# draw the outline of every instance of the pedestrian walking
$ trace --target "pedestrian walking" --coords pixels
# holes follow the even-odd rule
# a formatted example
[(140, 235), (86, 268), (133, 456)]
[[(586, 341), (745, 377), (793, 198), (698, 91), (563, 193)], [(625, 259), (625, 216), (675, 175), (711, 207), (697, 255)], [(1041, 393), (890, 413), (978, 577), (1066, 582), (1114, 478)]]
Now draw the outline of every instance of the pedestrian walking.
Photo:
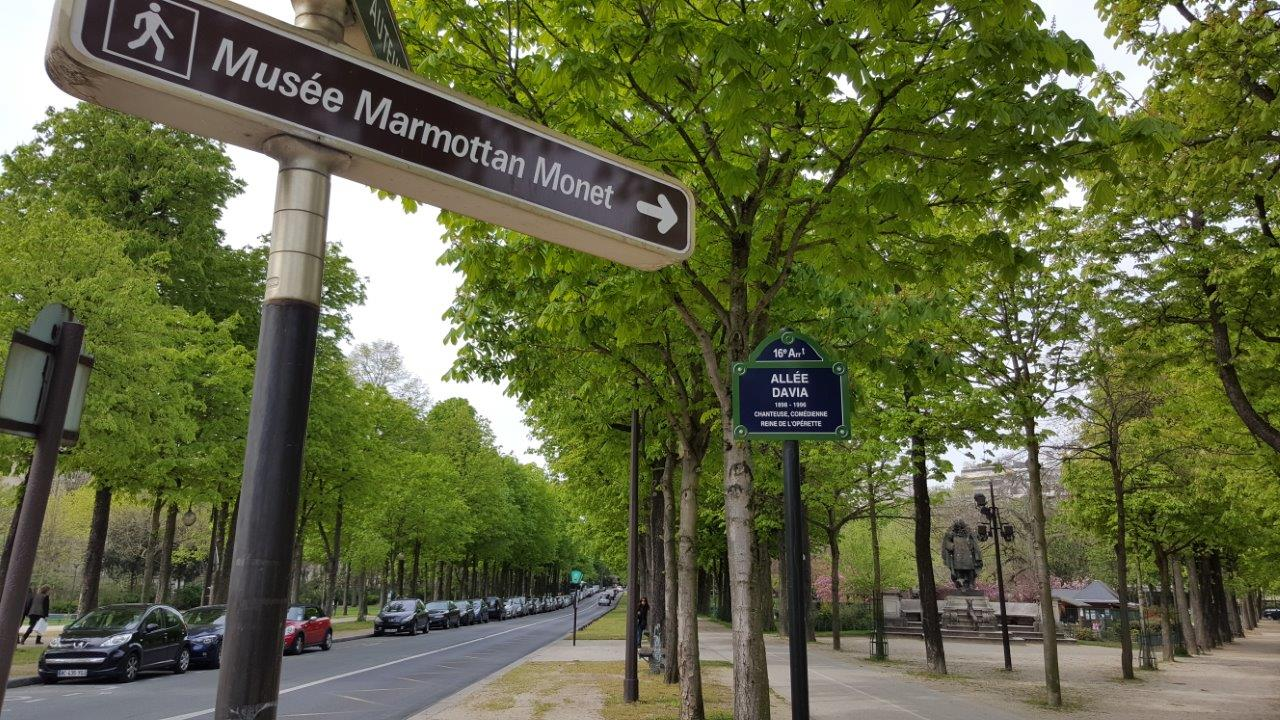
[(42, 644), (42, 636), (47, 630), (47, 619), (50, 613), (50, 586), (46, 585), (40, 587), (39, 592), (29, 598), (26, 611), (29, 622), (28, 628), (19, 643), (23, 645), (34, 630), (36, 637), (36, 644)]
[(635, 625), (636, 643), (637, 647), (642, 644), (643, 635), (648, 625), (649, 603), (646, 597), (642, 597), (638, 604), (635, 618), (634, 619)]

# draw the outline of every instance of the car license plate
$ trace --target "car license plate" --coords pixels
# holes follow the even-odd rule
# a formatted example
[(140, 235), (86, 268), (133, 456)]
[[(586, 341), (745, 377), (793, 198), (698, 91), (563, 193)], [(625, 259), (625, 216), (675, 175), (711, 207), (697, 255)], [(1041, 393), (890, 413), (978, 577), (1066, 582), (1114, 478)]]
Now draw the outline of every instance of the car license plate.
[(61, 669), (57, 671), (57, 678), (68, 678), (87, 677), (88, 669)]

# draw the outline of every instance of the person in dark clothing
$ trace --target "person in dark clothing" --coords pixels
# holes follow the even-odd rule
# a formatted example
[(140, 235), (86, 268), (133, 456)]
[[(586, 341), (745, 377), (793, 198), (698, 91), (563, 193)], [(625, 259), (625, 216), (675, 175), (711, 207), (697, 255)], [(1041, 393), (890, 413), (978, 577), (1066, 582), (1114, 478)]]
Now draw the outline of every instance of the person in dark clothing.
[(649, 609), (649, 604), (647, 598), (642, 597), (638, 604), (635, 619), (635, 625), (636, 643), (638, 647), (642, 642), (644, 632), (647, 628)]
[[(50, 609), (49, 586), (45, 585), (41, 587), (38, 593), (31, 598), (27, 609), (27, 616), (29, 620), (29, 625), (19, 644), (24, 644), (39, 622), (48, 618)], [(42, 644), (41, 632), (36, 632), (36, 644)]]

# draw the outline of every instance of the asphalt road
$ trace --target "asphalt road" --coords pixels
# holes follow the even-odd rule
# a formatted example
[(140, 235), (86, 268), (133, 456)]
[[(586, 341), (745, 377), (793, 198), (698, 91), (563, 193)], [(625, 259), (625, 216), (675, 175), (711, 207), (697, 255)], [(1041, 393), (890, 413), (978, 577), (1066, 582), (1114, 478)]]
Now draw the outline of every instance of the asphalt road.
[[(329, 652), (309, 648), (302, 656), (284, 656), (279, 718), (403, 720), (569, 633), (572, 629), (572, 607), (530, 617), (446, 630), (433, 630), (427, 635), (370, 637), (338, 643)], [(193, 720), (212, 717), (219, 671), (194, 669), (181, 676), (166, 672), (146, 673), (132, 684), (69, 682), (8, 689), (1, 717), (5, 720), (42, 720), (82, 718), (97, 720)], [(579, 626), (609, 609), (597, 605), (598, 596), (585, 599), (579, 604)]]

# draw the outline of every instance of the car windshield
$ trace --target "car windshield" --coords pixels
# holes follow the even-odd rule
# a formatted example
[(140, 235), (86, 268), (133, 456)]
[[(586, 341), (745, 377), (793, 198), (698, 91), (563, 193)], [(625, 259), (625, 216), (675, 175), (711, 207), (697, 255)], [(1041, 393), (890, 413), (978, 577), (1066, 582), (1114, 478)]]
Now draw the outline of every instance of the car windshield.
[(135, 628), (140, 621), (144, 608), (123, 607), (103, 607), (92, 611), (70, 624), (67, 629), (84, 630), (119, 630)]
[(218, 607), (201, 607), (189, 610), (184, 614), (184, 618), (187, 623), (193, 626), (208, 625), (225, 625), (225, 609)]
[(303, 621), (305, 617), (305, 606), (293, 606), (287, 609), (286, 619), (293, 621)]
[(448, 602), (444, 601), (436, 601), (427, 604), (427, 610), (448, 610)]
[(408, 599), (410, 600), (399, 600), (390, 602), (385, 605), (382, 612), (387, 613), (405, 613), (414, 612), (417, 600)]

